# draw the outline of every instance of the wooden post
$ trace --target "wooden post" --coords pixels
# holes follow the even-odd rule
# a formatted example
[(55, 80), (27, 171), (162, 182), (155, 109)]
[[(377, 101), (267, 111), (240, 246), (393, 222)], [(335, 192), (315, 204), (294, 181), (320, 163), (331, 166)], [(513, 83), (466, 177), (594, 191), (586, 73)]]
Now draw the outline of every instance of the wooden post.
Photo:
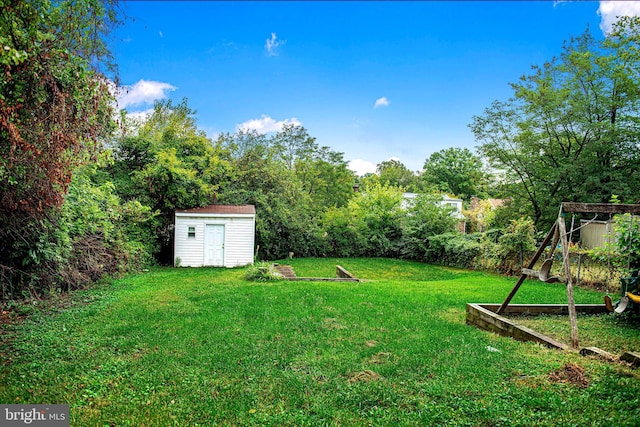
[[(537, 251), (532, 258), (528, 264), (527, 269), (532, 269), (537, 261), (544, 251), (547, 245), (555, 234), (557, 230), (557, 223), (554, 223), (550, 230), (541, 244)], [(497, 311), (497, 314), (502, 314), (528, 275), (522, 273), (519, 279), (505, 300), (502, 304)]]
[(569, 246), (567, 238), (566, 226), (565, 221), (562, 215), (562, 209), (561, 209), (557, 220), (558, 228), (560, 235), (563, 257), (564, 274), (567, 280), (566, 285), (568, 301), (568, 308), (570, 320), (571, 332), (571, 338), (572, 348), (577, 349), (579, 344), (578, 340), (577, 317), (572, 284), (572, 277), (570, 269), (569, 254)]

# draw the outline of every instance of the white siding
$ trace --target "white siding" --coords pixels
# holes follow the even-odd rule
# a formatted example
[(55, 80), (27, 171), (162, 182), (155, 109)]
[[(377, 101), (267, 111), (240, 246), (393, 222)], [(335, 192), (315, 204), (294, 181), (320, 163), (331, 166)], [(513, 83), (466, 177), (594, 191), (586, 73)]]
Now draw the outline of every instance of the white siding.
[[(254, 257), (255, 215), (234, 215), (226, 216), (219, 214), (201, 214), (197, 216), (192, 215), (176, 214), (175, 219), (174, 259), (175, 265), (178, 265), (178, 257), (180, 261), (179, 266), (200, 267), (204, 265), (204, 236), (206, 224), (217, 224), (225, 226), (224, 267), (233, 267), (246, 265), (252, 263)], [(196, 234), (195, 238), (188, 238), (188, 230), (190, 226), (195, 228)]]
[[(203, 265), (204, 259), (204, 222), (195, 218), (176, 218), (174, 241), (174, 259), (175, 265), (197, 267)], [(195, 238), (188, 238), (188, 227), (195, 227)]]
[(585, 249), (603, 248), (606, 242), (611, 242), (611, 234), (613, 230), (613, 222), (597, 221), (593, 221), (581, 220), (582, 227), (580, 230), (580, 234), (581, 246)]
[(226, 267), (231, 267), (247, 265), (252, 263), (254, 255), (253, 251), (254, 245), (254, 218), (229, 218), (225, 225), (225, 249), (224, 254)]

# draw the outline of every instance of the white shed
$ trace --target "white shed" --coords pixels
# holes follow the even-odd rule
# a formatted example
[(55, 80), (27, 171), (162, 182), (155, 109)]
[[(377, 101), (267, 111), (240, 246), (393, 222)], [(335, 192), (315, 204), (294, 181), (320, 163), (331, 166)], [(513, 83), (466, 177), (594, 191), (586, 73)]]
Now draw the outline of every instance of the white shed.
[(211, 205), (203, 207), (190, 209), (179, 209), (175, 211), (174, 244), (174, 266), (186, 266), (193, 267), (210, 266), (231, 267), (242, 266), (253, 263), (254, 257), (255, 229), (255, 207), (251, 205)]

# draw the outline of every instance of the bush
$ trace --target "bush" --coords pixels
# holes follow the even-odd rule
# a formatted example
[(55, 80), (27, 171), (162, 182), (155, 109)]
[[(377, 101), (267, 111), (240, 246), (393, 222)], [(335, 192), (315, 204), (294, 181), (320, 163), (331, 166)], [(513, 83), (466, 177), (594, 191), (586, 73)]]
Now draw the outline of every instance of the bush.
[(453, 208), (441, 206), (441, 195), (419, 195), (408, 207), (403, 225), (403, 233), (401, 251), (402, 257), (411, 259), (426, 260), (429, 244), (429, 239), (434, 236), (454, 231), (458, 220), (453, 214)]
[(636, 218), (630, 214), (620, 214), (614, 216), (614, 229), (612, 235), (607, 238), (603, 247), (587, 251), (588, 255), (604, 263), (609, 264), (620, 274), (624, 276), (628, 275), (632, 272), (640, 269), (640, 219)]
[(246, 271), (244, 276), (246, 280), (253, 281), (259, 281), (263, 282), (267, 281), (282, 280), (285, 278), (279, 273), (274, 264), (266, 262), (260, 262), (247, 267)]
[(505, 230), (503, 235), (499, 237), (498, 243), (495, 247), (495, 257), (500, 261), (498, 265), (498, 271), (509, 275), (520, 272), (521, 267), (520, 260), (524, 258), (524, 255), (536, 249), (535, 238), (535, 229), (533, 221), (527, 217), (516, 220), (512, 220), (509, 226)]
[(467, 235), (456, 232), (452, 232), (430, 237), (425, 261), (461, 268), (477, 268), (479, 264), (478, 257), (483, 253), (482, 236), (481, 232)]

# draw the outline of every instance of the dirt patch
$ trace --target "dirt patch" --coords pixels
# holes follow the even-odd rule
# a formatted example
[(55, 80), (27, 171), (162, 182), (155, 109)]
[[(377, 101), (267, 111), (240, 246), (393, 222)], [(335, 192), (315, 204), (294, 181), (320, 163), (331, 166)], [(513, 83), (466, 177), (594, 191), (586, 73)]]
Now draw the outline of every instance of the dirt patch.
[(377, 341), (373, 340), (370, 340), (366, 341), (365, 345), (370, 348), (376, 347), (378, 345)]
[(350, 374), (348, 378), (349, 383), (378, 381), (384, 377), (375, 372), (370, 370), (365, 370), (356, 373)]
[(568, 363), (562, 367), (549, 373), (548, 377), (551, 382), (558, 383), (564, 383), (573, 385), (582, 388), (588, 387), (590, 383), (588, 378), (585, 374), (585, 370), (583, 367), (573, 363)]

